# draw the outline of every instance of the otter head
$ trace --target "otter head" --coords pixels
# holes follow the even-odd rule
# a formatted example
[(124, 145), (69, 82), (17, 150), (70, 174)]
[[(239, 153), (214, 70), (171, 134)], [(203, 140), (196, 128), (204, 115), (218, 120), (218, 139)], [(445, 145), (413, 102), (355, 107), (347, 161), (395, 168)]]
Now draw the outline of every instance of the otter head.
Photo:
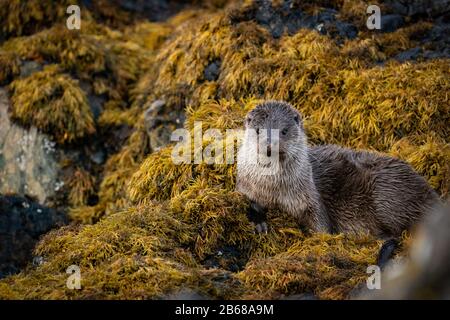
[[(250, 132), (256, 135), (259, 142), (257, 148), (257, 152), (261, 154), (264, 153), (270, 158), (273, 149), (278, 150), (280, 160), (288, 159), (291, 156), (298, 154), (299, 149), (303, 149), (306, 143), (306, 138), (304, 133), (302, 121), (300, 113), (288, 103), (280, 101), (268, 101), (258, 105), (257, 107), (248, 113), (245, 120), (246, 136), (248, 137)], [(261, 142), (265, 143), (263, 148), (261, 148)]]

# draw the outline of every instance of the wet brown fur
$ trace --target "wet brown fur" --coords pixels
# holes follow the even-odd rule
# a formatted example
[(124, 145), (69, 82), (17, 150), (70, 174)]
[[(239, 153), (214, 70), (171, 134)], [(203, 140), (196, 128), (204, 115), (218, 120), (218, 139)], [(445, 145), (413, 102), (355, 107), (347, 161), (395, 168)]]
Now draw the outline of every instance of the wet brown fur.
[(425, 179), (414, 171), (411, 166), (401, 160), (372, 152), (351, 150), (334, 145), (327, 145), (308, 147), (306, 137), (301, 121), (295, 121), (301, 114), (287, 103), (278, 101), (268, 101), (258, 106), (247, 115), (246, 129), (265, 128), (288, 129), (286, 135), (280, 138), (280, 170), (272, 176), (262, 176), (257, 166), (250, 164), (247, 159), (251, 153), (258, 151), (244, 139), (243, 144), (239, 151), (238, 160), (237, 190), (245, 194), (261, 210), (276, 207), (297, 217), (300, 224), (315, 232), (350, 233), (368, 232), (380, 238), (398, 237), (402, 231), (408, 229), (431, 209), (438, 201), (437, 193), (428, 185)]

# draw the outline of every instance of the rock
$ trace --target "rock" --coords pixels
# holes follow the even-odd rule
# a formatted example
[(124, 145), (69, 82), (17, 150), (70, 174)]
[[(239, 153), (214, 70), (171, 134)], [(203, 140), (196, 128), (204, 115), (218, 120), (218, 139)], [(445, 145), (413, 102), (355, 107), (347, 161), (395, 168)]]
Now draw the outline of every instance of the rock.
[(423, 50), (419, 47), (415, 47), (415, 48), (410, 49), (402, 52), (396, 55), (394, 58), (395, 59), (401, 62), (404, 62), (410, 60), (416, 60), (420, 55), (422, 51)]
[(332, 23), (336, 21), (336, 16), (338, 12), (336, 10), (327, 8), (325, 8), (321, 10), (320, 11), (316, 17), (316, 18), (318, 21), (319, 22), (328, 23)]
[(36, 72), (44, 70), (43, 69), (43, 65), (40, 64), (34, 61), (26, 60), (27, 61), (23, 61), (20, 66), (20, 76), (21, 78), (25, 78)]
[(156, 10), (167, 10), (168, 8), (168, 2), (164, 0), (146, 0), (148, 1), (140, 0), (135, 0), (131, 1), (123, 0), (113, 0), (118, 4), (124, 9), (133, 12), (140, 12), (151, 9)]
[(432, 29), (421, 41), (427, 49), (423, 56), (425, 59), (442, 58), (450, 58), (450, 37), (448, 36), (450, 33), (450, 23), (442, 19), (437, 19)]
[(55, 143), (50, 140), (47, 135), (40, 133), (34, 126), (27, 130), (11, 122), (7, 111), (9, 107), (10, 103), (5, 89), (0, 88), (0, 193), (11, 193), (25, 195), (29, 195), (37, 198), (39, 202), (43, 204), (59, 190), (61, 182), (58, 179), (59, 165), (56, 159)]
[(216, 60), (212, 62), (205, 68), (204, 73), (204, 75), (205, 79), (209, 81), (213, 81), (217, 80), (220, 74), (221, 61), (220, 60)]
[(450, 59), (450, 51), (441, 52), (437, 51), (425, 51), (423, 55), (424, 59), (432, 59), (443, 58)]
[[(67, 223), (66, 217), (62, 214), (54, 210), (40, 205), (36, 202), (27, 197), (13, 196), (6, 196), (0, 195), (0, 278), (19, 272), (24, 267), (32, 261), (32, 250), (41, 235), (56, 227)], [(43, 264), (42, 257), (33, 259), (33, 263), (38, 264)]]
[(107, 99), (103, 96), (94, 94), (92, 86), (87, 82), (85, 81), (80, 81), (80, 87), (84, 92), (85, 93), (92, 113), (95, 120), (97, 120), (100, 115), (103, 111), (103, 106), (106, 100)]
[[(345, 22), (339, 22), (339, 21), (335, 23), (335, 26), (337, 30), (337, 35), (341, 38), (348, 39), (352, 39), (356, 38), (358, 34), (358, 30), (357, 29), (353, 24)], [(332, 32), (330, 34), (333, 36)]]
[(163, 118), (159, 116), (164, 113), (162, 112), (165, 105), (165, 101), (163, 100), (157, 100), (153, 102), (152, 103), (148, 109), (144, 112), (145, 127), (150, 136), (151, 131), (157, 127), (164, 119)]
[(176, 129), (182, 127), (184, 115), (179, 110), (166, 110), (166, 104), (164, 100), (155, 100), (147, 109), (144, 114), (145, 127), (150, 141), (150, 148), (154, 151), (168, 144), (172, 133)]
[(92, 154), (90, 154), (90, 157), (91, 161), (98, 165), (100, 165), (104, 163), (106, 159), (106, 155), (104, 151), (100, 149)]
[(385, 33), (389, 32), (393, 32), (404, 25), (404, 19), (401, 15), (397, 14), (387, 14), (385, 15), (381, 15), (381, 32), (385, 32)]
[(45, 261), (43, 257), (41, 256), (34, 256), (32, 262), (33, 266), (37, 266), (35, 267), (42, 265)]
[(214, 269), (219, 268), (227, 270), (233, 272), (238, 272), (244, 269), (245, 265), (248, 261), (248, 259), (242, 251), (235, 247), (231, 246), (225, 246), (219, 249), (215, 254), (207, 256), (202, 263), (205, 267)]
[(389, 0), (384, 3), (395, 13), (403, 15), (413, 16), (418, 15), (439, 16), (445, 13), (450, 11), (450, 0), (393, 0)]
[(418, 41), (420, 46), (407, 50), (396, 55), (394, 59), (402, 62), (410, 60), (424, 60), (442, 58), (450, 58), (450, 38), (447, 36), (450, 32), (450, 23), (443, 17), (434, 20), (433, 28), (424, 34), (419, 34), (413, 37), (414, 40)]
[(313, 23), (315, 25), (315, 29), (322, 34), (327, 35), (334, 38), (351, 39), (356, 38), (358, 34), (358, 30), (354, 25), (350, 23), (337, 20), (336, 17), (337, 11), (333, 9), (322, 9), (318, 14), (312, 17)]
[[(115, 4), (118, 9), (122, 9), (127, 11), (133, 14), (138, 15), (149, 20), (154, 21), (161, 21), (165, 20), (179, 10), (185, 5), (185, 1), (156, 0), (113, 0), (109, 1)], [(83, 4), (89, 8), (92, 8), (92, 0), (84, 0)], [(101, 1), (99, 4), (95, 3), (96, 6), (101, 5)]]
[(234, 14), (232, 11), (230, 15), (233, 23), (244, 21), (254, 20), (268, 29), (274, 38), (280, 38), (285, 31), (291, 35), (296, 33), (301, 28), (314, 29), (333, 38), (352, 39), (356, 37), (358, 33), (357, 28), (352, 24), (348, 22), (338, 20), (336, 16), (338, 12), (330, 8), (322, 8), (316, 15), (309, 15), (296, 6), (293, 1), (284, 1), (280, 6), (273, 6), (271, 1), (263, 0), (256, 0), (253, 8), (243, 14)]
[(450, 232), (450, 208), (447, 203), (447, 207), (438, 209), (429, 216), (420, 227), (417, 233), (413, 235), (413, 241), (409, 255), (409, 258), (388, 267), (381, 275), (381, 290), (374, 290), (361, 296), (362, 299), (450, 299)]
[(90, 94), (87, 95), (88, 102), (94, 118), (96, 120), (98, 119), (103, 110), (103, 105), (105, 101), (105, 99), (96, 95)]
[(152, 103), (148, 109), (146, 113), (147, 115), (147, 112), (161, 112), (166, 104), (167, 103), (163, 100), (156, 100), (152, 102)]

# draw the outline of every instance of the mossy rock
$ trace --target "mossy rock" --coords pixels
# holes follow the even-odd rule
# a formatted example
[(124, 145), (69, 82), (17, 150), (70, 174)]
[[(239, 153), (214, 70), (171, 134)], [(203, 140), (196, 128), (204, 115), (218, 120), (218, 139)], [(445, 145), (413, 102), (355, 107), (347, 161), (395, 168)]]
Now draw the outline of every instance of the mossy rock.
[(11, 114), (14, 119), (25, 125), (33, 125), (44, 132), (50, 134), (55, 141), (60, 143), (73, 142), (79, 139), (87, 136), (95, 132), (95, 126), (92, 114), (86, 97), (84, 93), (80, 88), (77, 81), (73, 80), (69, 75), (60, 72), (60, 68), (56, 65), (46, 66), (43, 71), (37, 72), (25, 79), (18, 79), (12, 82), (10, 86), (12, 94), (11, 100), (12, 104)]

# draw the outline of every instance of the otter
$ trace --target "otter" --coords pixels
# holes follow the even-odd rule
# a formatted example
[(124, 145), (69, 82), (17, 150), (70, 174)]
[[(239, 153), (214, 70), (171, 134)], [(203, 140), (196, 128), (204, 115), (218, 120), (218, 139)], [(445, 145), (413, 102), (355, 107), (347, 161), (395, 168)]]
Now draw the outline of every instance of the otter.
[[(286, 102), (272, 100), (260, 104), (247, 114), (245, 121), (245, 135), (237, 156), (237, 174), (236, 189), (250, 199), (249, 219), (256, 224), (257, 232), (268, 232), (265, 217), (268, 209), (277, 208), (290, 214), (299, 220), (300, 225), (313, 232), (354, 234), (367, 232), (378, 238), (386, 240), (385, 244), (392, 252), (395, 245), (391, 240), (399, 237), (403, 231), (409, 229), (439, 202), (439, 197), (422, 176), (415, 172), (411, 166), (402, 160), (372, 152), (354, 150), (334, 145), (309, 146), (304, 129), (301, 115), (296, 109)], [(260, 165), (252, 160), (255, 154), (271, 156), (273, 145), (278, 148), (278, 168), (270, 174), (260, 174), (266, 164)], [(264, 147), (250, 139), (252, 132), (261, 138), (263, 130), (266, 134), (263, 139), (266, 143)], [(272, 135), (268, 129), (277, 130), (278, 135)]]

